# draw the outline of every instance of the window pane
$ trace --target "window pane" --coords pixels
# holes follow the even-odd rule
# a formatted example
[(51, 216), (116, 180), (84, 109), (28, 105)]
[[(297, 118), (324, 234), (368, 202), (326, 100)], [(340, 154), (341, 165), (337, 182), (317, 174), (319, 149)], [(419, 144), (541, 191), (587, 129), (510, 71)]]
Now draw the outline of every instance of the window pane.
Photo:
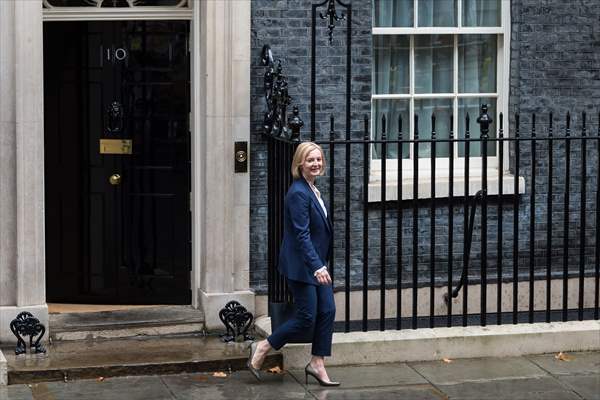
[(501, 25), (501, 4), (500, 0), (463, 0), (462, 13), (462, 22), (463, 26), (481, 26), (488, 27)]
[[(409, 100), (387, 99), (378, 99), (373, 101), (373, 113), (375, 120), (373, 121), (374, 139), (382, 139), (382, 117), (385, 113), (386, 119), (386, 138), (390, 140), (397, 140), (400, 129), (400, 124), (399, 117), (403, 118), (401, 119), (402, 139), (409, 139)], [(387, 149), (387, 158), (398, 159), (398, 146), (395, 144), (388, 144)], [(380, 143), (374, 146), (372, 159), (380, 159), (382, 152)], [(408, 143), (403, 145), (402, 158), (409, 158), (409, 147)]]
[(496, 93), (497, 49), (497, 39), (496, 35), (460, 35), (458, 42), (458, 61), (459, 65), (458, 78), (459, 92), (464, 93)]
[(373, 71), (375, 94), (404, 94), (409, 93), (409, 38), (406, 36), (398, 36), (382, 35), (380, 36), (374, 36), (373, 40), (375, 63), (375, 67)]
[[(415, 99), (414, 106), (415, 113), (418, 117), (418, 137), (421, 139), (428, 139), (432, 137), (432, 115), (435, 115), (435, 130), (437, 139), (448, 139), (450, 128), (450, 117), (453, 111), (452, 99), (423, 99), (419, 100)], [(436, 157), (449, 157), (449, 146), (448, 142), (436, 143)], [(418, 153), (420, 158), (426, 157), (427, 158), (431, 157), (431, 144), (420, 143)]]
[[(464, 138), (466, 129), (466, 115), (469, 114), (470, 120), (469, 128), (470, 128), (470, 138), (481, 138), (480, 126), (476, 121), (479, 116), (481, 104), (488, 104), (488, 114), (494, 121), (490, 125), (488, 134), (491, 139), (496, 137), (496, 98), (458, 98), (458, 112), (459, 116), (458, 125), (459, 130), (458, 135), (459, 138)], [(479, 142), (471, 142), (469, 154), (472, 156), (481, 157), (481, 147)], [(488, 144), (488, 156), (496, 156), (496, 142), (491, 140)], [(458, 144), (459, 148), (458, 153), (460, 158), (465, 156), (465, 143), (463, 142)]]
[(187, 6), (187, 2), (180, 0), (112, 0), (48, 0), (48, 5), (55, 7), (98, 7), (99, 4), (102, 7), (133, 7), (156, 6)]
[(374, 27), (414, 27), (413, 19), (414, 13), (413, 0), (374, 0), (373, 7)]
[(456, 0), (419, 0), (418, 5), (418, 27), (452, 27), (457, 26), (457, 4)]
[(453, 37), (450, 35), (417, 35), (414, 40), (415, 44), (415, 93), (449, 93), (453, 92)]

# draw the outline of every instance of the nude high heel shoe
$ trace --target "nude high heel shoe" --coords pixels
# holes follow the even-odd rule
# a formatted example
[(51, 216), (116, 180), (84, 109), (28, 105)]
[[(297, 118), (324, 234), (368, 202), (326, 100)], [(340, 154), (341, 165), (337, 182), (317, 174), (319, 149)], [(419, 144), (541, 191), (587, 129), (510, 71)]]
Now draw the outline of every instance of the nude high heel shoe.
[(315, 370), (311, 367), (310, 363), (306, 365), (305, 370), (305, 383), (308, 384), (308, 377), (309, 375), (316, 379), (319, 384), (319, 385), (328, 387), (339, 386), (340, 386), (340, 382), (326, 381), (322, 380), (318, 375)]
[(247, 363), (247, 368), (258, 381), (262, 381), (262, 379), (260, 375), (260, 369), (257, 369), (252, 366), (252, 361), (253, 357), (256, 352), (257, 348), (257, 342), (252, 342), (249, 347), (250, 349), (250, 354)]

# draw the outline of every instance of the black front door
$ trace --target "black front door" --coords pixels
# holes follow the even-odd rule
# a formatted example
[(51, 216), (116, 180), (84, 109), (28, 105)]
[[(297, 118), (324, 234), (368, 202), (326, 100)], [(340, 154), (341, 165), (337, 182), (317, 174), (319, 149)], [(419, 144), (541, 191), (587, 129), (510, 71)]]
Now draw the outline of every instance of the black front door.
[(80, 302), (118, 304), (190, 304), (191, 235), (190, 200), (190, 76), (188, 43), (189, 23), (185, 21), (105, 21), (99, 22), (45, 22), (44, 31), (46, 239), (47, 297), (49, 302)]

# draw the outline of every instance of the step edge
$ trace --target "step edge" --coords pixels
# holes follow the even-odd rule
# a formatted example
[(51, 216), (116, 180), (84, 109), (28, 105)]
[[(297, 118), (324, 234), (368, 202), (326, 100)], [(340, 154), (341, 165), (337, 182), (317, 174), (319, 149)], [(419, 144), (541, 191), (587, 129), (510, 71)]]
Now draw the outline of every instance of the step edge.
[(107, 330), (93, 331), (79, 331), (54, 333), (50, 335), (51, 340), (59, 342), (62, 341), (111, 340), (120, 339), (124, 340), (140, 338), (165, 337), (177, 336), (202, 335), (204, 329), (204, 325), (187, 325), (186, 329), (167, 327), (145, 328)]
[(53, 327), (50, 324), (51, 332), (73, 332), (95, 330), (105, 330), (126, 329), (135, 328), (171, 326), (181, 326), (197, 324), (205, 325), (205, 319), (199, 320), (187, 321), (168, 321), (131, 323), (131, 322), (120, 324), (104, 324), (88, 325)]
[[(96, 366), (85, 366), (65, 369), (55, 368), (44, 370), (21, 370), (7, 369), (8, 385), (48, 382), (64, 381), (64, 374), (66, 370), (68, 381), (84, 379), (120, 377), (128, 376), (161, 375), (201, 372), (210, 372), (222, 370), (231, 371), (238, 371), (246, 368), (247, 357), (236, 357), (207, 360), (191, 360), (176, 362), (136, 364), (132, 363)], [(267, 356), (263, 365), (264, 368), (278, 366), (283, 367), (283, 353), (275, 353)], [(18, 378), (23, 375), (30, 376), (30, 379)], [(94, 374), (88, 373), (92, 371), (99, 372)], [(152, 371), (160, 368), (160, 371), (154, 372)], [(128, 373), (118, 373), (123, 370)]]

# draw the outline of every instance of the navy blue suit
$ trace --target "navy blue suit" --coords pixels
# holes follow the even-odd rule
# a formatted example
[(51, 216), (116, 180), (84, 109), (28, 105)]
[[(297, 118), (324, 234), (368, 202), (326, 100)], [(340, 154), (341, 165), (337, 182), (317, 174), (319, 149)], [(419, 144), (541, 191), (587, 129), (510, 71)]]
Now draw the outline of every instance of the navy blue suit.
[(330, 356), (335, 308), (332, 285), (320, 285), (314, 275), (315, 271), (327, 265), (332, 247), (332, 227), (317, 198), (306, 180), (299, 178), (292, 183), (285, 198), (284, 207), (284, 232), (278, 266), (280, 273), (286, 277), (294, 299), (295, 315), (276, 330), (267, 340), (277, 350), (303, 332), (314, 327), (312, 354), (319, 356)]

